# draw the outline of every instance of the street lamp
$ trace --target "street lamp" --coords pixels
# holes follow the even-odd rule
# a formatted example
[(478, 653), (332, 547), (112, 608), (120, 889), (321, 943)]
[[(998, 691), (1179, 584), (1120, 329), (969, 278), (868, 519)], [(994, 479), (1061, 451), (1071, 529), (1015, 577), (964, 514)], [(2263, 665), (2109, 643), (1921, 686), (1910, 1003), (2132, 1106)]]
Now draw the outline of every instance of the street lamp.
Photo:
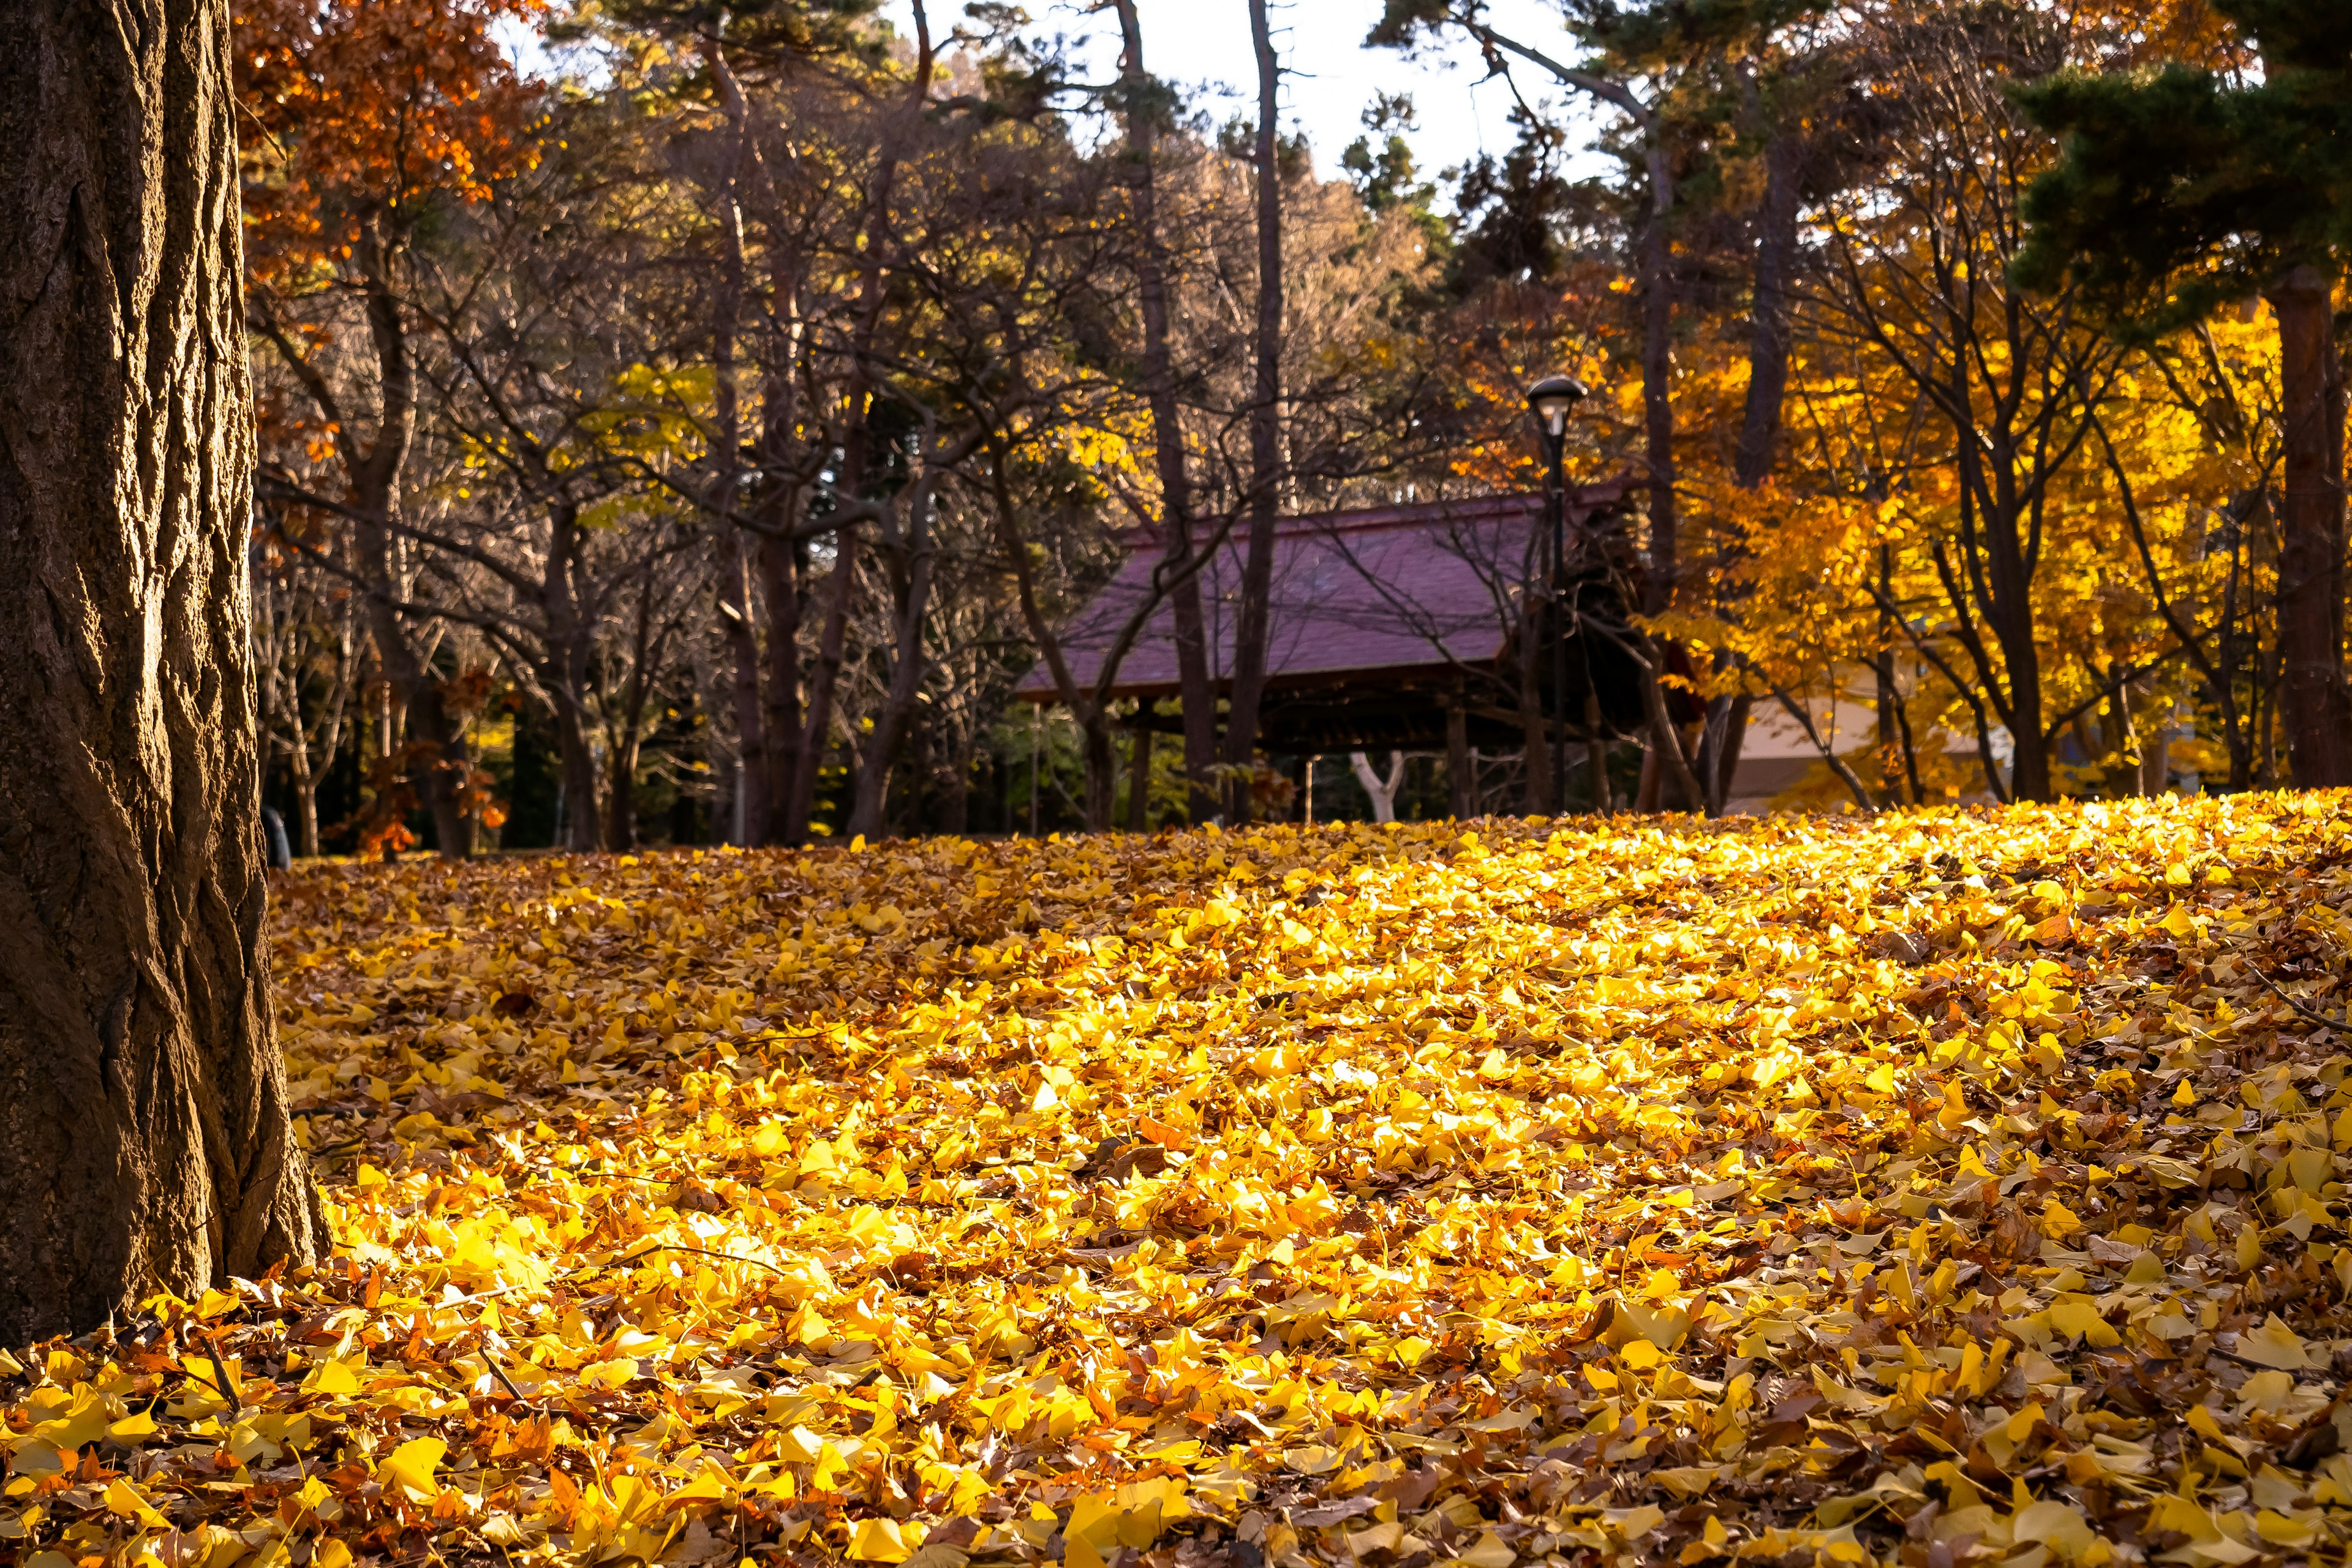
[(1546, 443), (1549, 469), (1546, 500), (1550, 539), (1547, 594), (1552, 604), (1556, 623), (1553, 645), (1553, 700), (1556, 710), (1551, 721), (1551, 805), (1554, 816), (1563, 813), (1565, 802), (1566, 619), (1559, 597), (1564, 558), (1565, 500), (1563, 457), (1567, 418), (1574, 405), (1589, 395), (1589, 388), (1573, 378), (1554, 374), (1532, 384), (1525, 395)]

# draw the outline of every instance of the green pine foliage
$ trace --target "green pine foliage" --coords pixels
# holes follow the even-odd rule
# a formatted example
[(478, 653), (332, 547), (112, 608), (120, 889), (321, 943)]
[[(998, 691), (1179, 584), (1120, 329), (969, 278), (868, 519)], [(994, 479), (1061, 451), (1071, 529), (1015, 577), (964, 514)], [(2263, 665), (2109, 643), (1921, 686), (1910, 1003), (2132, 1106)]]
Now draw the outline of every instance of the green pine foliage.
[(2260, 68), (2235, 78), (2176, 63), (2157, 70), (2108, 73), (2068, 70), (2018, 91), (2026, 113), (2065, 140), (2063, 162), (2038, 180), (2024, 205), (2030, 238), (2016, 260), (2017, 277), (2029, 287), (2053, 289), (2071, 275), (2087, 300), (2127, 336), (2151, 337), (2252, 294), (2290, 268), (2310, 264), (2335, 277), (2352, 238), (2352, 8), (2340, 0), (2215, 0), (2214, 7), (2260, 55)]

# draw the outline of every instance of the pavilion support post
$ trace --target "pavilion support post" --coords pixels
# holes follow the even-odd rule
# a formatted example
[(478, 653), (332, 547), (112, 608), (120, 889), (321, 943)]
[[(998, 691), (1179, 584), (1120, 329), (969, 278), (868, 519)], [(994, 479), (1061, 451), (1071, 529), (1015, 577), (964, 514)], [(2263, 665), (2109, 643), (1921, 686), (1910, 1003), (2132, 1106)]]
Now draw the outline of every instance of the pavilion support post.
[(1315, 822), (1314, 810), (1314, 787), (1316, 768), (1319, 756), (1310, 754), (1304, 760), (1304, 776), (1302, 795), (1303, 822), (1306, 826), (1312, 827)]
[(1044, 743), (1044, 705), (1040, 702), (1033, 707), (1033, 738), (1029, 810), (1029, 836), (1034, 838), (1040, 836), (1041, 809), (1041, 785)]
[(1126, 826), (1132, 833), (1149, 832), (1149, 792), (1154, 738), (1153, 731), (1139, 722), (1149, 713), (1147, 705), (1139, 708), (1137, 727), (1134, 733), (1130, 756), (1129, 793)]
[(1467, 713), (1457, 693), (1446, 709), (1446, 756), (1449, 789), (1449, 812), (1458, 821), (1475, 816), (1475, 765), (1467, 738)]

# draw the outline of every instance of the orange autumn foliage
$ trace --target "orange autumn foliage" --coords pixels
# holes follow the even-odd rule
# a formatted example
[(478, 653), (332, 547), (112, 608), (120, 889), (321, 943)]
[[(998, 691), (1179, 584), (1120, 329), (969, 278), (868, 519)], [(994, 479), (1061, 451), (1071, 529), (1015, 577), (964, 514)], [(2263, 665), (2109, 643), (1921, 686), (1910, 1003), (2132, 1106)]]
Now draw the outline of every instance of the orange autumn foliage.
[(492, 181), (532, 166), (538, 157), (529, 134), (541, 89), (519, 74), (493, 35), (499, 22), (536, 15), (542, 0), (242, 0), (235, 19), (238, 101), (243, 113), (248, 263), (257, 281), (284, 286), (350, 260), (369, 227), (436, 195), (479, 200)]

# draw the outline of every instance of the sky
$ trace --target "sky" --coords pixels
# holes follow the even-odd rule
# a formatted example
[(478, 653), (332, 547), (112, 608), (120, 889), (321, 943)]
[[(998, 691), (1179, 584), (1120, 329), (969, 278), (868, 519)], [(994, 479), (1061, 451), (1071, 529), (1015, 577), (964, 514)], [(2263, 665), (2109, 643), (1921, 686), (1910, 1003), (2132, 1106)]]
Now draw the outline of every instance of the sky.
[[(1275, 43), (1289, 73), (1284, 84), (1284, 123), (1307, 132), (1319, 174), (1337, 178), (1341, 152), (1363, 132), (1360, 116), (1378, 92), (1412, 94), (1420, 129), (1407, 136), (1425, 178), (1474, 158), (1482, 151), (1501, 154), (1511, 145), (1511, 89), (1500, 79), (1488, 80), (1476, 51), (1455, 39), (1445, 49), (1408, 57), (1395, 50), (1365, 48), (1362, 41), (1382, 10), (1381, 0), (1296, 0), (1274, 7)], [(1202, 101), (1213, 121), (1221, 121), (1255, 103), (1255, 76), (1246, 0), (1138, 0), (1146, 62), (1154, 74), (1192, 89), (1208, 88), (1216, 94)], [(1030, 0), (1039, 32), (1096, 40), (1078, 58), (1106, 79), (1116, 64), (1118, 27), (1113, 13), (1089, 16), (1069, 0)], [(1500, 31), (1543, 47), (1561, 40), (1558, 6), (1544, 0), (1490, 0), (1486, 13)], [(939, 30), (962, 13), (958, 0), (931, 0), (932, 26)], [(884, 12), (903, 30), (911, 30), (907, 0), (888, 0)], [(1522, 68), (1520, 86), (1533, 100), (1543, 83)]]

